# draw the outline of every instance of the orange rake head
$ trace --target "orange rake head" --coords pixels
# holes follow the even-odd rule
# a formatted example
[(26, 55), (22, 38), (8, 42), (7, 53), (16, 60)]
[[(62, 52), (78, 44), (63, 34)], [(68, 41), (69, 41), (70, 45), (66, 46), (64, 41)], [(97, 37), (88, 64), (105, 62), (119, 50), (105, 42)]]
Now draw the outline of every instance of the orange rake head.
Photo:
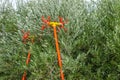
[(29, 30), (27, 31), (21, 30), (22, 34), (22, 41), (25, 45), (29, 40), (33, 45), (34, 41), (35, 36), (34, 35), (30, 35), (30, 31)]
[(54, 21), (50, 21), (50, 17), (49, 15), (47, 19), (45, 19), (42, 15), (42, 22), (44, 23), (42, 27), (41, 26), (41, 30), (43, 30), (49, 26), (50, 27), (57, 27), (62, 28), (66, 31), (67, 30), (64, 26), (67, 22), (68, 21), (64, 21), (62, 17), (57, 17), (59, 18), (59, 22)]
[(23, 43), (27, 43), (26, 42), (29, 38), (30, 32), (29, 31), (25, 32), (26, 31), (22, 30), (23, 35), (22, 38)]

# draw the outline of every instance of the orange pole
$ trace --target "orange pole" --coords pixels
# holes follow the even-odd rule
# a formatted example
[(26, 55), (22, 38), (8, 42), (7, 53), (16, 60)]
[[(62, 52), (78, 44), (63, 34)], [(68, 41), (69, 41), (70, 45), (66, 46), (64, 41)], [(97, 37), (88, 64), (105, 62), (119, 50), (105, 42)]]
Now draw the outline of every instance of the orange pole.
[(26, 64), (27, 66), (30, 61), (30, 57), (31, 55), (29, 50), (28, 55), (26, 60)]
[[(28, 51), (28, 55), (26, 60), (26, 64), (27, 66), (30, 61), (30, 55), (31, 57), (30, 51)], [(24, 73), (22, 77), (22, 80), (26, 80), (26, 76), (27, 74), (25, 70)]]
[(58, 42), (57, 31), (56, 30), (56, 26), (53, 26), (54, 32), (54, 36), (56, 48), (58, 61), (58, 64), (60, 68), (60, 74), (61, 80), (64, 80), (64, 75), (62, 69), (62, 63), (61, 59), (60, 50)]
[(22, 77), (22, 80), (26, 80), (26, 71), (24, 71), (24, 73)]

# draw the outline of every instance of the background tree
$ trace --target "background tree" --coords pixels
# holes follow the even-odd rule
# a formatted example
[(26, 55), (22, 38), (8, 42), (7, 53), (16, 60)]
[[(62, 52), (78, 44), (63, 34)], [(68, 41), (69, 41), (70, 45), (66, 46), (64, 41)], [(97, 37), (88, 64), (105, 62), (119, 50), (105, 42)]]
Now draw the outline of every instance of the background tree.
[[(68, 24), (65, 25), (67, 32), (64, 32), (64, 30), (59, 31), (59, 42), (61, 50), (61, 54), (63, 63), (63, 69), (65, 76), (66, 80), (120, 80), (120, 44), (120, 30), (119, 32), (120, 26), (120, 10), (119, 12), (120, 4), (120, 0), (104, 0), (92, 1), (88, 3), (84, 0), (39, 0), (33, 1), (35, 0), (31, 0), (25, 4), (22, 0), (17, 2), (17, 8), (15, 11), (12, 7), (10, 2), (4, 3), (8, 6), (2, 6), (0, 13), (1, 14), (0, 19), (0, 79), (5, 80), (18, 80), (22, 78), (22, 75), (25, 69), (27, 70), (27, 80), (59, 80), (59, 68), (57, 65), (57, 60), (53, 36), (53, 31), (50, 29), (45, 29), (44, 32), (40, 30), (42, 25), (41, 16), (46, 16), (44, 17), (51, 16), (52, 21), (56, 20), (57, 22), (59, 16), (63, 17), (68, 20)], [(25, 30), (25, 31), (29, 30), (31, 35), (34, 35), (35, 39), (34, 45), (31, 46), (31, 59), (30, 63), (28, 67), (25, 66), (25, 62), (27, 55), (27, 51), (30, 45), (29, 44), (25, 45), (22, 42), (22, 34), (21, 30)]]

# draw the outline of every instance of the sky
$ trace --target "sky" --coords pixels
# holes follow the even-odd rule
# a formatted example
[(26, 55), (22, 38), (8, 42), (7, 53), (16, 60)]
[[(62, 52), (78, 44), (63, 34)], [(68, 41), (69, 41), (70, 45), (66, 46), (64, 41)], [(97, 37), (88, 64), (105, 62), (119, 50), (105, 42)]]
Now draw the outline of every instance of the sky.
[[(12, 2), (12, 6), (16, 9), (16, 1), (18, 0), (9, 0)], [(84, 1), (90, 2), (92, 0), (86, 0)], [(26, 2), (29, 0), (22, 0)], [(96, 1), (98, 0), (94, 0), (92, 1)], [(4, 1), (2, 0), (0, 0), (0, 1)]]
[(12, 6), (16, 9), (16, 0), (9, 0), (12, 2)]
[[(12, 2), (12, 6), (13, 6), (15, 10), (16, 8), (16, 1), (18, 0), (10, 0)], [(29, 0), (24, 0), (22, 1), (27, 2)]]

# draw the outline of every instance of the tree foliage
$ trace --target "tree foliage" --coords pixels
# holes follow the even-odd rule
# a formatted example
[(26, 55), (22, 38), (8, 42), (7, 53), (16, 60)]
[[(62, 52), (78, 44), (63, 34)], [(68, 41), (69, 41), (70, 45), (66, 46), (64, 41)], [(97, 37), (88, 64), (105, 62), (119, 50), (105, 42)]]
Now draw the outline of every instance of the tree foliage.
[[(92, 1), (89, 3), (85, 2), (85, 0), (39, 0), (33, 1), (35, 0), (30, 0), (28, 3), (18, 2), (16, 11), (9, 5), (3, 9), (1, 7), (0, 14), (0, 80), (17, 80), (21, 79), (23, 74), (24, 70), (27, 70), (27, 80), (59, 80), (59, 69), (58, 65), (56, 52), (55, 47), (52, 28), (48, 28), (43, 31), (41, 29), (42, 23), (41, 16), (46, 16), (44, 17), (51, 16), (51, 21), (58, 21), (58, 16), (63, 17), (69, 21), (65, 26), (67, 29), (67, 33), (62, 30), (58, 31), (60, 48), (62, 59), (63, 65), (63, 69), (65, 76), (65, 80), (119, 80), (120, 78), (120, 41), (120, 9), (119, 11), (120, 5), (120, 0), (100, 0), (96, 2)], [(30, 35), (34, 36), (35, 41), (32, 45), (29, 41), (27, 44), (23, 44), (22, 39), (22, 34), (21, 30), (30, 31)], [(26, 66), (25, 62), (29, 48), (31, 49), (31, 58), (30, 65)]]

